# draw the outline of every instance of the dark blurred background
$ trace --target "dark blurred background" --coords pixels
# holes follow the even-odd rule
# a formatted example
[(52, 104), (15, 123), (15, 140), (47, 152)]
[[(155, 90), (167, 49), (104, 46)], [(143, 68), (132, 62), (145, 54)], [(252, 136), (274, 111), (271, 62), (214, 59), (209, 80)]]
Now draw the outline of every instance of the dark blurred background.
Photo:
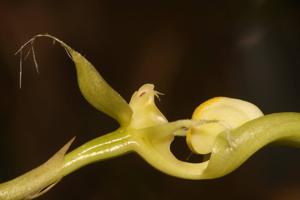
[[(73, 148), (89, 140), (116, 128), (117, 124), (111, 119), (94, 109), (83, 98), (78, 90), (73, 64), (59, 45), (53, 45), (50, 39), (40, 39), (35, 44), (36, 55), (40, 68), (40, 75), (36, 74), (31, 56), (24, 63), (23, 88), (18, 90), (18, 56), (14, 56), (14, 52), (33, 35), (40, 33), (50, 33), (65, 41), (88, 58), (97, 68), (109, 83), (129, 101), (132, 92), (144, 83), (154, 83), (158, 91), (165, 93), (158, 105), (169, 120), (173, 120), (190, 117), (195, 107), (209, 98), (220, 95), (244, 99), (256, 104), (266, 113), (289, 111), (300, 111), (300, 80), (298, 79), (300, 70), (300, 1), (292, 0), (210, 1), (105, 1), (99, 0), (89, 1), (12, 1), (0, 1), (0, 133), (0, 182), (10, 179), (35, 167), (46, 160), (73, 136), (77, 137)], [(108, 199), (112, 200), (129, 199), (143, 199), (147, 200), (162, 199), (260, 199), (289, 200), (300, 199), (300, 150), (283, 147), (270, 147), (261, 150), (237, 170), (221, 179), (198, 181), (183, 180), (165, 175), (155, 170), (135, 154), (131, 154), (85, 167), (73, 174), (66, 177), (53, 189), (39, 199), (68, 199), (81, 200)]]

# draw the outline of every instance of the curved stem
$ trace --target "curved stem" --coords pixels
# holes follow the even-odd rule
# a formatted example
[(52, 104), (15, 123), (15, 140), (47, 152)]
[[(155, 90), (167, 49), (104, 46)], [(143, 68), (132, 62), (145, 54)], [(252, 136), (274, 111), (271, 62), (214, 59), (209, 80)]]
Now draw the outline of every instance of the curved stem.
[(90, 141), (77, 148), (66, 155), (64, 161), (62, 173), (62, 176), (65, 176), (82, 167), (91, 163), (114, 157), (120, 155), (124, 154), (132, 150), (131, 145), (133, 143), (130, 139), (130, 135), (126, 134), (120, 129), (115, 131), (104, 135)]

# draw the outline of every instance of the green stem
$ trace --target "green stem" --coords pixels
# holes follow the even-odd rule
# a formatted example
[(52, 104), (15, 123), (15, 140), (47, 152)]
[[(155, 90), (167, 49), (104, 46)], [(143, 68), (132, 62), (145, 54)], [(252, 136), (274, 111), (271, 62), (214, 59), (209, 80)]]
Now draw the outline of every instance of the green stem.
[(86, 165), (94, 162), (124, 154), (132, 149), (131, 144), (134, 144), (130, 139), (130, 135), (125, 134), (122, 129), (118, 129), (118, 130), (92, 140), (74, 150), (66, 155), (64, 155), (72, 141), (71, 141), (50, 159), (45, 163), (38, 167), (12, 180), (0, 184), (0, 200), (13, 200), (30, 199), (35, 198), (47, 191), (60, 180), (60, 179), (78, 169)]
[(130, 139), (130, 135), (124, 133), (123, 129), (119, 129), (115, 131), (104, 135), (90, 141), (77, 148), (66, 155), (64, 161), (62, 174), (65, 176), (82, 167), (91, 163), (109, 158), (110, 158), (124, 154), (132, 150), (131, 145), (133, 143)]

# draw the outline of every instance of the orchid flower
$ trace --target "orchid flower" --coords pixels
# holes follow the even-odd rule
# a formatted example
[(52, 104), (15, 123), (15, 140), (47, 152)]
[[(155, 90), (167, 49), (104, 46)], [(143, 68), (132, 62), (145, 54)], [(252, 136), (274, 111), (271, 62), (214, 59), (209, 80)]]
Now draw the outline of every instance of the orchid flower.
[[(259, 149), (274, 141), (280, 141), (284, 143), (299, 146), (300, 142), (300, 113), (279, 113), (264, 115), (260, 109), (253, 104), (242, 100), (225, 97), (217, 97), (200, 104), (195, 110), (191, 118), (169, 122), (157, 107), (154, 100), (160, 93), (154, 90), (154, 84), (145, 84), (132, 94), (129, 104), (105, 81), (96, 69), (86, 58), (62, 41), (48, 34), (41, 34), (35, 36), (21, 47), (20, 52), (26, 45), (31, 44), (39, 37), (48, 37), (59, 43), (67, 52), (73, 61), (77, 72), (78, 84), (81, 92), (84, 97), (92, 106), (116, 120), (121, 125), (116, 130), (94, 139), (71, 151), (66, 153), (73, 140), (69, 142), (48, 161), (35, 169), (7, 182), (0, 184), (0, 200), (32, 199), (46, 192), (65, 176), (86, 165), (134, 151), (155, 168), (169, 175), (185, 179), (211, 179), (221, 177), (233, 171), (237, 168)], [(208, 159), (198, 163), (192, 163), (177, 159), (171, 151), (170, 146), (175, 136), (186, 137), (186, 141), (191, 151), (196, 154), (208, 155)]]

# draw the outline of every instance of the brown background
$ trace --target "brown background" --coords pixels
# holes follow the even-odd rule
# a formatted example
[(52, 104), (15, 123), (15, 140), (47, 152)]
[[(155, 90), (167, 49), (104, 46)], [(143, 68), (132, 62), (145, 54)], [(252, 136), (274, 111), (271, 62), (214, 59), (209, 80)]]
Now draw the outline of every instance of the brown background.
[[(156, 84), (156, 89), (166, 94), (158, 105), (170, 121), (190, 117), (193, 110), (198, 104), (209, 98), (221, 95), (244, 99), (255, 103), (266, 113), (286, 111), (300, 111), (300, 83), (299, 76), (300, 58), (300, 1), (259, 0), (245, 1), (106, 1), (13, 1), (0, 1), (0, 87), (1, 91), (0, 104), (0, 183), (16, 176), (42, 163), (72, 137), (78, 136), (73, 147), (114, 129), (118, 126), (114, 121), (92, 108), (81, 96), (77, 87), (74, 67), (59, 45), (52, 46), (50, 40), (42, 39), (35, 43), (35, 47), (41, 74), (37, 75), (31, 58), (24, 62), (23, 89), (18, 90), (18, 57), (13, 55), (20, 45), (37, 33), (50, 33), (65, 41), (88, 58), (97, 68), (109, 83), (129, 101), (132, 92), (144, 83), (150, 82)], [(160, 199), (270, 199), (279, 200), (300, 199), (300, 150), (282, 147), (270, 147), (260, 151), (235, 172), (221, 179), (205, 181), (193, 181), (177, 179), (158, 172), (136, 155), (132, 154), (88, 166), (67, 177), (52, 190), (39, 199), (107, 199), (111, 200), (130, 199)]]

